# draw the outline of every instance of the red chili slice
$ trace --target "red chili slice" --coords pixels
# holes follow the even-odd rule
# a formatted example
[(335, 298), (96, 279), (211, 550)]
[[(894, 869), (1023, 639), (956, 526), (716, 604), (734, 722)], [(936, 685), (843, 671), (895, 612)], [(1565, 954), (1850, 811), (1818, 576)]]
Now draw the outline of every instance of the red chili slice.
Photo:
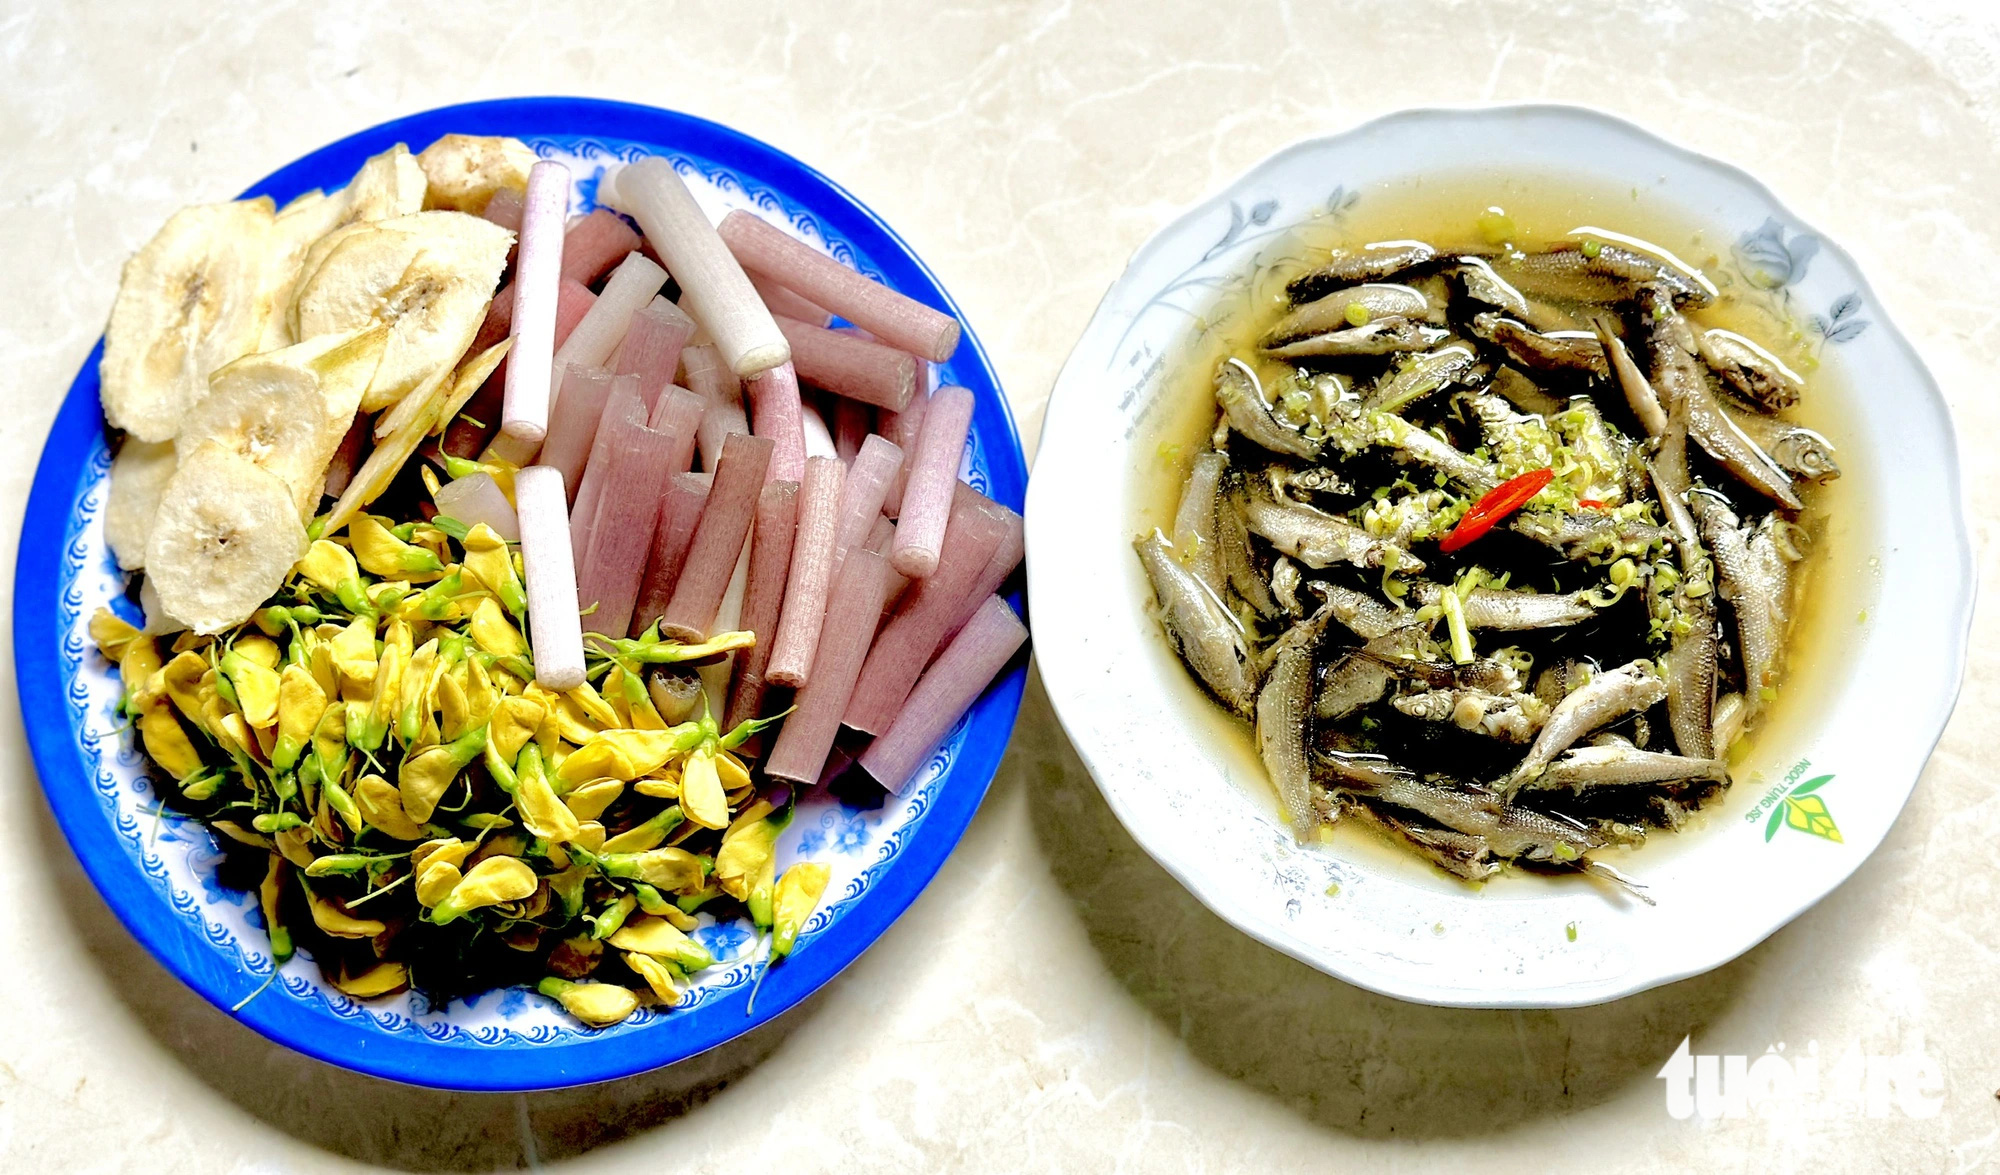
[(1440, 549), (1448, 553), (1462, 548), (1483, 535), (1534, 497), (1553, 480), (1553, 469), (1541, 469), (1520, 475), (1505, 482), (1484, 494), (1441, 542)]
[(1601, 500), (1593, 499), (1579, 499), (1577, 505), (1583, 508), (1598, 509), (1603, 508), (1605, 504)]

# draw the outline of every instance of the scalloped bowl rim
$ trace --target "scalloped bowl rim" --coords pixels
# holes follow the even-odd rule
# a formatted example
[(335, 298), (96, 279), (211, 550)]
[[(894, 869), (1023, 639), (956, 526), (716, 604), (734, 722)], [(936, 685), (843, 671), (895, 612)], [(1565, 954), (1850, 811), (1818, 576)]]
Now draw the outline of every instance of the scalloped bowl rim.
[[(1837, 888), (1874, 852), (1903, 808), (1944, 730), (1963, 682), (1977, 581), (1967, 524), (1966, 493), (1955, 429), (1943, 393), (1906, 337), (1897, 329), (1850, 254), (1788, 209), (1768, 187), (1741, 168), (1670, 141), (1625, 119), (1586, 107), (1560, 104), (1418, 107), (1394, 112), (1337, 133), (1308, 137), (1278, 149), (1168, 221), (1134, 252), (1123, 274), (1110, 287), (1059, 374), (1045, 414), (1027, 510), (1029, 597), (1040, 623), (1037, 662), (1054, 711), (1115, 815), (1148, 855), (1217, 915), (1265, 944), (1337, 978), (1386, 996), (1441, 1006), (1480, 1008), (1555, 1008), (1602, 1003), (1706, 972), (1751, 949)], [(1589, 126), (1734, 187), (1802, 231), (1815, 233), (1830, 259), (1848, 271), (1926, 409), (1935, 412), (1929, 457), (1949, 489), (1939, 530), (1952, 593), (1937, 611), (1945, 644), (1928, 667), (1940, 684), (1915, 731), (1903, 734), (1893, 804), (1842, 860), (1818, 870), (1806, 890), (1766, 905), (1756, 919), (1730, 936), (1687, 944), (1679, 962), (1629, 969), (1605, 981), (1482, 988), (1436, 979), (1437, 956), (1411, 965), (1386, 967), (1364, 962), (1341, 943), (1318, 941), (1256, 906), (1267, 900), (1238, 878), (1206, 868), (1205, 857), (1228, 858), (1243, 842), (1201, 851), (1154, 818), (1153, 780), (1135, 780), (1125, 758), (1136, 745), (1108, 746), (1102, 686), (1111, 664), (1075, 653), (1091, 636), (1079, 629), (1062, 567), (1077, 554), (1065, 546), (1078, 500), (1095, 500), (1050, 471), (1091, 440), (1082, 433), (1090, 397), (1105, 397), (1104, 377), (1144, 312), (1139, 271), (1191, 253), (1188, 240), (1233, 215), (1231, 235), (1262, 179), (1300, 158), (1333, 152), (1409, 126), (1470, 123), (1504, 134), (1507, 121)], [(1274, 812), (1260, 811), (1269, 844), (1254, 855), (1275, 856), (1277, 879), (1295, 884), (1299, 859), (1328, 856), (1303, 847), (1294, 855)], [(1369, 881), (1375, 870), (1364, 860), (1327, 866), (1335, 883)], [(1128, 463), (1098, 461), (1120, 477), (1129, 477)], [(1207, 787), (1230, 788), (1230, 780), (1203, 777)], [(1540, 904), (1549, 898), (1515, 895), (1515, 903)], [(1723, 828), (1701, 828), (1689, 835), (1721, 836)], [(1126, 524), (1123, 486), (1114, 499)], [(1629, 917), (1639, 908), (1628, 903), (1613, 917)], [(1126, 328), (1114, 344), (1105, 337), (1119, 326)], [(1250, 805), (1241, 794), (1225, 806)]]

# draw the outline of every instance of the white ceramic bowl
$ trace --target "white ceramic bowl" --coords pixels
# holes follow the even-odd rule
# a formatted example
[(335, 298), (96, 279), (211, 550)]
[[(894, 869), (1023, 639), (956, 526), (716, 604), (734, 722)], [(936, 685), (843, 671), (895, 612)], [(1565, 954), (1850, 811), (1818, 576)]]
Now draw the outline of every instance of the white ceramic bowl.
[[(1885, 837), (1944, 727), (1961, 681), (1975, 584), (1955, 442), (1944, 399), (1912, 348), (1891, 324), (1850, 257), (1801, 222), (1750, 176), (1602, 114), (1563, 106), (1408, 111), (1282, 150), (1166, 226), (1138, 251), (1089, 324), (1056, 383), (1027, 499), (1028, 577), (1039, 667), (1059, 717), (1112, 808), (1139, 844), (1215, 912), (1252, 936), (1330, 974), (1382, 993), (1435, 1005), (1554, 1008), (1602, 1002), (1714, 968), (1753, 946), (1841, 884)], [(1706, 231), (1720, 276), (1797, 322), (1821, 356), (1813, 394), (1842, 398), (1844, 491), (1820, 583), (1839, 586), (1837, 650), (1799, 662), (1771, 726), (1695, 825), (1612, 861), (1644, 883), (1658, 905), (1646, 906), (1582, 877), (1508, 876), (1475, 890), (1349, 832), (1324, 845), (1299, 847), (1282, 825), (1263, 772), (1175, 658), (1145, 607), (1151, 593), (1131, 548), (1139, 516), (1133, 471), (1157, 446), (1148, 411), (1190, 390), (1182, 369), (1206, 316), (1301, 224), (1430, 176), (1557, 174), (1623, 193)]]

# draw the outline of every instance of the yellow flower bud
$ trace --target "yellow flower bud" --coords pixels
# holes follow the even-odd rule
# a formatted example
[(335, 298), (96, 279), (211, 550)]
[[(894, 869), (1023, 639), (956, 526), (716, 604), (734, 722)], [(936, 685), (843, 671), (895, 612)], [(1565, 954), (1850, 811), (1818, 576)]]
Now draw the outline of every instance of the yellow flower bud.
[(534, 738), (547, 714), (544, 704), (532, 697), (518, 696), (503, 699), (496, 708), (490, 722), (490, 740), (496, 752), (504, 762), (513, 763), (527, 744)]
[(580, 821), (595, 821), (622, 793), (626, 785), (620, 780), (605, 778), (589, 780), (572, 788), (563, 798), (564, 802)]
[(289, 770), (296, 764), (320, 723), (327, 709), (328, 700), (309, 671), (297, 665), (288, 665), (278, 676), (278, 738), (271, 755), (272, 766), (280, 770)]
[(88, 624), (88, 632), (103, 657), (109, 662), (116, 663), (120, 662), (129, 643), (140, 638), (142, 634), (139, 629), (118, 617), (107, 608), (100, 606), (93, 614)]
[(574, 783), (604, 776), (629, 781), (657, 770), (671, 758), (687, 750), (701, 738), (698, 724), (688, 723), (665, 731), (609, 730), (592, 735), (562, 763), (558, 773), (562, 781)]
[(141, 706), (138, 727), (147, 755), (177, 780), (184, 782), (201, 770), (203, 761), (169, 706), (156, 697), (151, 697)]
[(682, 994), (675, 982), (677, 972), (658, 959), (644, 953), (626, 952), (625, 959), (628, 967), (644, 981), (658, 999), (669, 1006), (677, 1004)]
[(315, 923), (326, 934), (344, 938), (372, 938), (383, 933), (387, 929), (385, 924), (378, 920), (354, 917), (332, 899), (320, 897), (308, 883), (305, 890), (310, 910)]
[(490, 596), (481, 599), (474, 607), (467, 631), (475, 644), (481, 649), (496, 656), (524, 656), (529, 652), (526, 640), (514, 626), (497, 600)]
[(339, 544), (323, 538), (312, 543), (307, 555), (295, 566), (296, 572), (330, 595), (339, 592), (343, 585), (358, 581), (359, 571), (352, 553)]
[(422, 828), (404, 811), (398, 789), (379, 775), (371, 774), (363, 777), (356, 783), (354, 798), (365, 822), (391, 838), (406, 841), (419, 839), (423, 834)]
[(791, 866), (778, 882), (773, 903), (773, 959), (782, 958), (792, 951), (798, 935), (816, 907), (829, 881), (831, 871), (824, 863), (802, 862)]
[(728, 803), (717, 771), (714, 747), (704, 744), (691, 751), (682, 766), (679, 802), (689, 821), (699, 826), (712, 829), (726, 828), (730, 822)]
[(440, 923), (447, 923), (471, 910), (527, 898), (537, 890), (539, 880), (531, 867), (518, 858), (494, 856), (482, 860), (468, 871), (446, 899), (433, 909), (433, 919)]
[(573, 1016), (588, 1026), (605, 1027), (619, 1023), (631, 1015), (638, 1008), (638, 998), (632, 991), (619, 986), (601, 983), (566, 984), (559, 989), (551, 990), (552, 981), (544, 980), (544, 994), (550, 994)]
[(714, 874), (717, 886), (725, 893), (739, 901), (748, 901), (751, 890), (762, 871), (771, 865), (780, 828), (776, 821), (760, 820), (743, 826), (726, 836), (715, 859)]
[(376, 998), (402, 991), (409, 986), (409, 974), (405, 964), (394, 961), (383, 961), (358, 974), (350, 974), (344, 967), (330, 979), (334, 986), (348, 996), (359, 999)]
[(463, 878), (458, 865), (448, 860), (426, 861), (416, 869), (415, 895), (419, 903), (426, 908), (434, 908), (446, 899)]

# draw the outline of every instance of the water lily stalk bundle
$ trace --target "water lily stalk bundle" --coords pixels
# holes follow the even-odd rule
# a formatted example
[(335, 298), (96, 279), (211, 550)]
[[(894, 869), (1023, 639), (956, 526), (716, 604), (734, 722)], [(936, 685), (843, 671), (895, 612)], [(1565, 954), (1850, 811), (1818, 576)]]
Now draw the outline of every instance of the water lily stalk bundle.
[(624, 338), (635, 314), (653, 300), (667, 279), (667, 273), (643, 254), (635, 252), (627, 255), (614, 270), (589, 310), (556, 352), (554, 360), (558, 373), (564, 364), (579, 366), (606, 366)]
[(832, 579), (831, 569), (838, 529), (840, 500), (846, 470), (836, 457), (809, 457), (800, 492), (790, 577), (768, 671), (770, 682), (796, 689), (807, 683), (821, 636)]
[(739, 657), (724, 720), (730, 725), (761, 712), (767, 690), (766, 674), (790, 571), (800, 487), (795, 481), (772, 481), (762, 486), (757, 503), (744, 600), (737, 626), (754, 634), (757, 643)]
[(711, 490), (712, 473), (679, 473), (670, 478), (662, 500), (638, 602), (633, 611), (633, 624), (642, 628), (652, 624), (665, 614), (672, 599)]
[(558, 162), (543, 159), (530, 170), (522, 212), (514, 272), (510, 330), (513, 343), (505, 379), (501, 431), (493, 446), (496, 454), (519, 465), (531, 457), (541, 445), (548, 431), (551, 390), (542, 370), (552, 364), (556, 346), (554, 336), (571, 176), (568, 168)]
[(692, 642), (707, 638), (746, 545), (774, 445), (769, 438), (740, 434), (727, 437), (714, 470), (714, 478), (669, 604), (659, 622), (661, 631), (672, 639)]
[(551, 690), (566, 691), (583, 685), (585, 670), (582, 630), (575, 602), (578, 598), (571, 558), (568, 516), (561, 471), (539, 464), (520, 471), (515, 480), (516, 498), (521, 526), (521, 544), (537, 683)]
[(613, 373), (605, 368), (566, 366), (559, 396), (550, 413), (548, 431), (537, 458), (538, 462), (559, 470), (565, 485), (566, 501), (574, 501), (613, 385)]
[(808, 681), (799, 691), (793, 712), (784, 723), (764, 768), (771, 777), (798, 783), (816, 782), (827, 760), (880, 618), (888, 587), (889, 564), (878, 553), (864, 550), (850, 552), (828, 598), (824, 623)]
[(926, 672), (892, 724), (859, 759), (859, 765), (888, 790), (899, 794), (981, 691), (1027, 640), (1027, 630), (1004, 600), (990, 595)]
[(781, 315), (822, 327), (829, 326), (834, 319), (831, 313), (777, 282), (750, 271), (746, 271), (751, 283), (774, 316)]
[(792, 361), (801, 382), (889, 411), (903, 411), (915, 390), (917, 359), (908, 353), (857, 336), (781, 316), (775, 319), (790, 347)]
[(884, 344), (939, 363), (948, 360), (956, 349), (961, 333), (958, 321), (873, 281), (752, 214), (738, 210), (724, 217), (718, 230), (724, 242), (744, 267), (773, 281), (876, 336)]
[(797, 482), (803, 477), (806, 448), (800, 389), (793, 365), (787, 361), (748, 380), (748, 395), (752, 431), (758, 435), (770, 437), (776, 445), (769, 473), (770, 480)]
[(929, 576), (937, 569), (969, 428), (974, 403), (972, 394), (964, 388), (944, 387), (934, 394), (928, 406), (916, 448), (912, 456), (898, 519), (897, 544), (891, 557), (898, 572), (918, 580)]
[(878, 522), (886, 522), (881, 513), (883, 501), (890, 485), (904, 465), (904, 453), (899, 447), (879, 435), (871, 434), (866, 437), (848, 468), (843, 484), (831, 573), (836, 576), (848, 550), (858, 545), (866, 545)]
[(600, 208), (572, 223), (565, 236), (562, 271), (563, 279), (587, 286), (593, 285), (616, 265), (641, 248), (641, 239), (623, 219), (607, 209)]
[(650, 303), (635, 313), (613, 359), (613, 368), (619, 374), (632, 374), (639, 378), (641, 395), (650, 410), (675, 379), (682, 350), (695, 333), (696, 325), (688, 315), (663, 296), (656, 296)]
[(607, 172), (601, 181), (600, 200), (632, 216), (675, 276), (683, 291), (681, 302), (721, 350), (725, 364), (737, 377), (748, 378), (791, 359), (789, 348), (767, 308), (672, 165), (664, 159), (650, 158)]

